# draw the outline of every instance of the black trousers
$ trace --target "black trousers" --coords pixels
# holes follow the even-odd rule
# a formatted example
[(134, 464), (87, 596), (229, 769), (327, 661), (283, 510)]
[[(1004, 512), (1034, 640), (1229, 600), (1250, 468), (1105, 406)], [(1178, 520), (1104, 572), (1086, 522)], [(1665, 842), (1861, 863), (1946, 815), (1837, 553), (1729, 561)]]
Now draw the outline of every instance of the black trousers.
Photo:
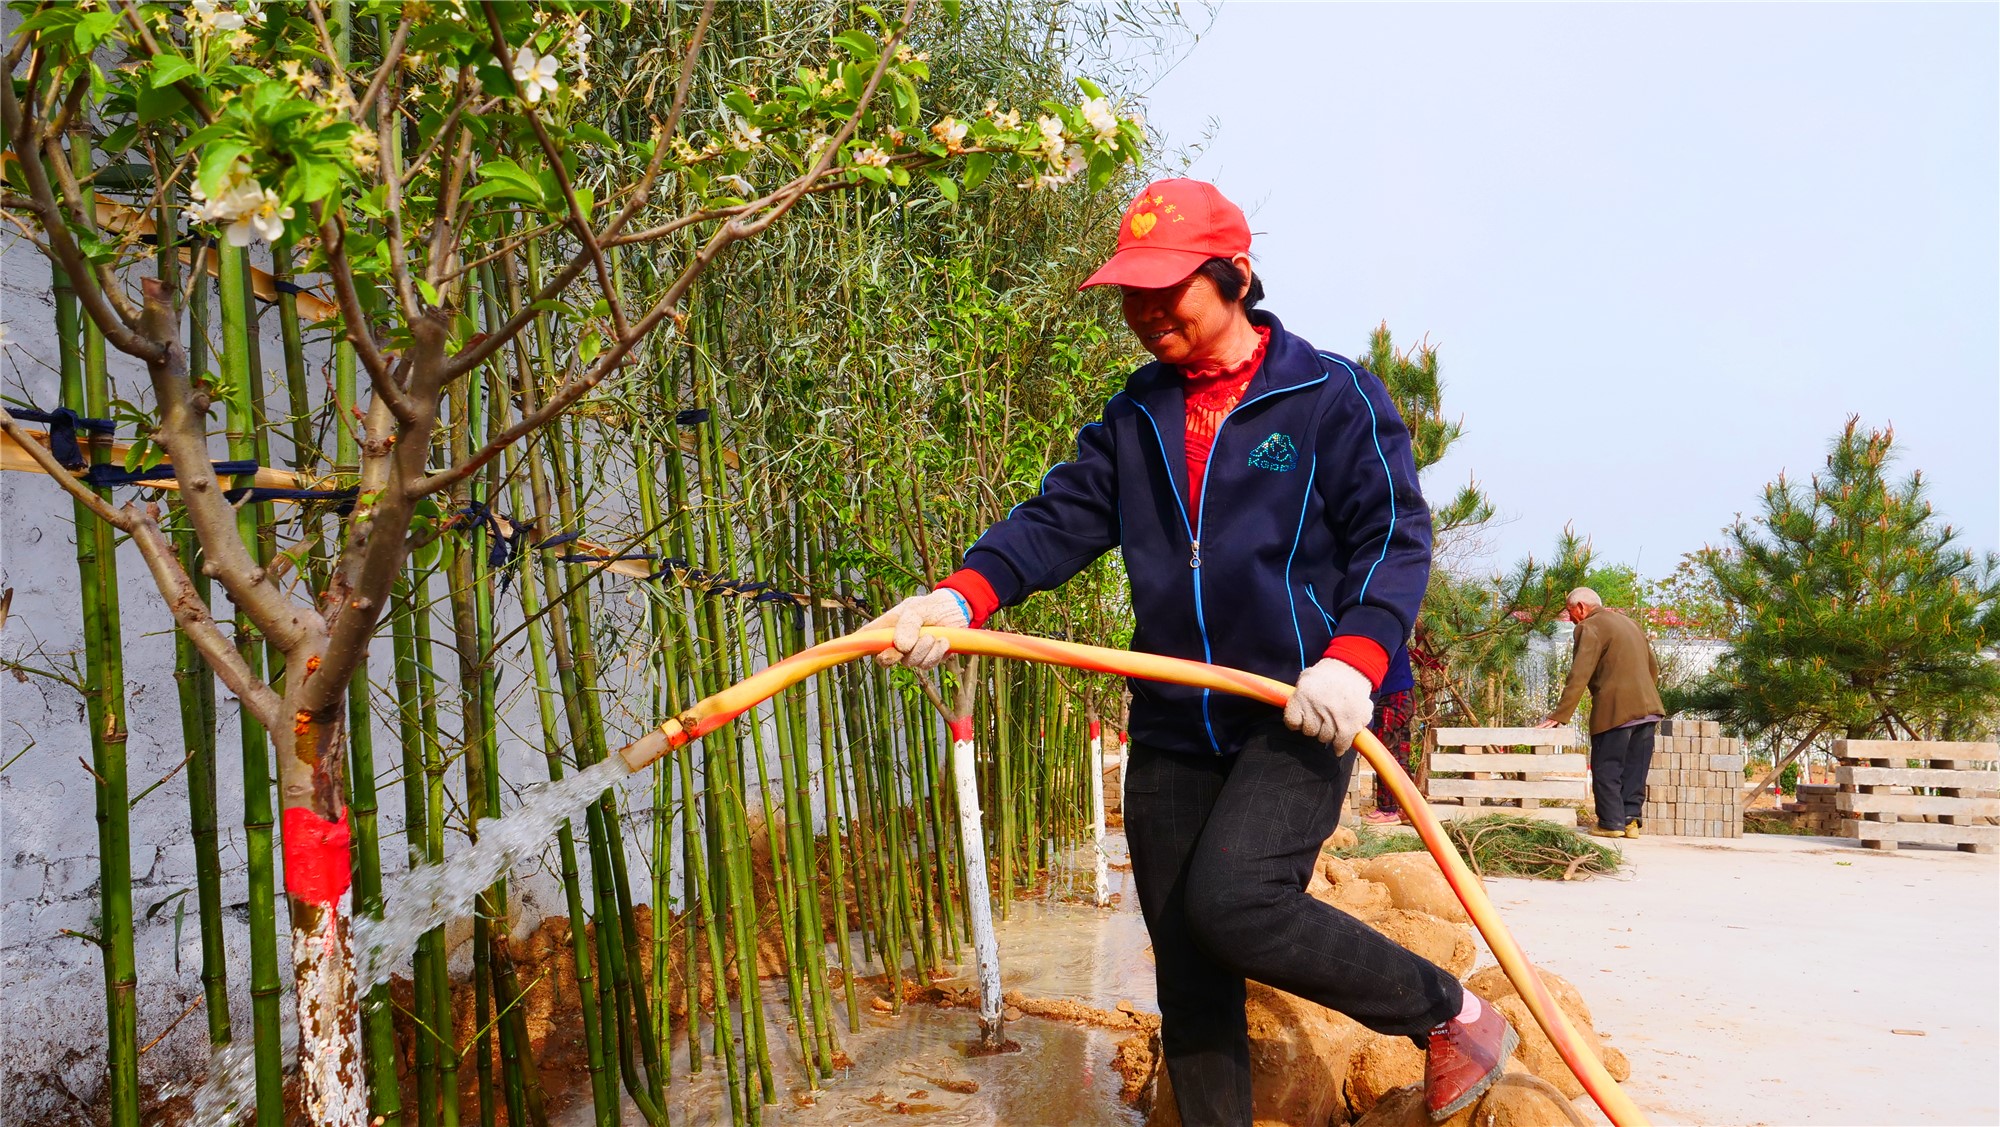
[(1596, 818), (1600, 827), (1609, 830), (1622, 830), (1627, 822), (1639, 820), (1655, 741), (1656, 721), (1596, 733), (1591, 740), (1591, 761)]
[(1321, 846), (1337, 822), (1354, 761), (1291, 731), (1277, 720), (1254, 731), (1232, 755), (1187, 754), (1134, 745), (1126, 785), (1126, 828), (1137, 890), (1154, 949), (1163, 1052), (1182, 1119), (1188, 1127), (1237, 1126), (1251, 1123), (1251, 1079), (1245, 1010), (1247, 977), (1329, 1007), (1385, 1034), (1408, 1036), (1422, 1046), (1426, 1031), (1457, 1014), (1462, 1004), (1461, 987), (1451, 974), (1392, 942), (1357, 919), (1304, 894)]

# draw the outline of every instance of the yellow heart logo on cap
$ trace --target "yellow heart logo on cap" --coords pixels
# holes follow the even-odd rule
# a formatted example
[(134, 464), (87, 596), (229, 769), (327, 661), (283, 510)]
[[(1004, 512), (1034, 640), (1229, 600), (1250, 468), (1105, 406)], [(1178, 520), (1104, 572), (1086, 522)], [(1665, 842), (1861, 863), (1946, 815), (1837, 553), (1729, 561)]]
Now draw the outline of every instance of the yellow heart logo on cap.
[(1134, 215), (1130, 222), (1130, 228), (1134, 237), (1144, 239), (1157, 224), (1159, 218), (1156, 214), (1148, 212)]

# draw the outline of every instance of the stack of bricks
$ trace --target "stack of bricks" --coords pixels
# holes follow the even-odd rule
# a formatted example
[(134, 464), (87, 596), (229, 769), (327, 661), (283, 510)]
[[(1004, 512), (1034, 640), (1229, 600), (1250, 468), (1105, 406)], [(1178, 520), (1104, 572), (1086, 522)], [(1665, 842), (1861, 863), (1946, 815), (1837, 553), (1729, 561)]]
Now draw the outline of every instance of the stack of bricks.
[(1837, 786), (1832, 784), (1800, 784), (1796, 787), (1796, 802), (1786, 804), (1785, 808), (1798, 810), (1798, 824), (1812, 834), (1820, 836), (1838, 836), (1842, 818), (1836, 804)]
[(1742, 833), (1743, 756), (1741, 740), (1722, 736), (1718, 722), (1669, 718), (1659, 722), (1641, 819), (1646, 833), (1700, 837), (1740, 837)]

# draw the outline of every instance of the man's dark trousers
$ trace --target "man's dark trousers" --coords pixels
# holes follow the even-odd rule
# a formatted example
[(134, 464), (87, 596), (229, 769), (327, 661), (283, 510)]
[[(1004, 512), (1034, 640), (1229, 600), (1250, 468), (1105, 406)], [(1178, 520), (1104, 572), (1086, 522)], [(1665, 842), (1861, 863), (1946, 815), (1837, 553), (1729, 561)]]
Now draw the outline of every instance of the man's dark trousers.
[(1126, 829), (1141, 906), (1153, 944), (1162, 1026), (1162, 1048), (1183, 1123), (1191, 1127), (1235, 1127), (1251, 1123), (1251, 1080), (1245, 1006), (1246, 976), (1321, 1004), (1386, 1034), (1409, 1036), (1421, 1046), (1428, 1030), (1457, 1014), (1462, 1004), (1461, 987), (1450, 974), (1390, 941), (1355, 918), (1304, 894), (1323, 842), (1336, 826), (1354, 761), (1273, 721), (1253, 729), (1234, 756), (1172, 752), (1135, 744), (1126, 785)]
[(1609, 730), (1592, 736), (1591, 762), (1597, 825), (1606, 830), (1621, 830), (1628, 822), (1640, 819), (1658, 722), (1646, 722)]

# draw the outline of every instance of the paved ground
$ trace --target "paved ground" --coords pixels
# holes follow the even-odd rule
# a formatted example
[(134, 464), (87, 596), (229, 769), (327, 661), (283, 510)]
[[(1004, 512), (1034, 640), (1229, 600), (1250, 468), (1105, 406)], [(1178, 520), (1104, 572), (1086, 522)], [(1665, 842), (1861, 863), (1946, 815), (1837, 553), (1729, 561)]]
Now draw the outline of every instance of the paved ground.
[[(2000, 867), (1995, 858), (1930, 849), (1875, 853), (1836, 839), (1754, 835), (1731, 841), (1657, 837), (1622, 843), (1630, 868), (1618, 877), (1571, 883), (1496, 878), (1487, 884), (1508, 925), (1534, 962), (1575, 982), (1602, 1030), (1630, 1057), (1634, 1073), (1626, 1089), (1659, 1124), (1809, 1125), (2000, 1124)], [(1029, 1052), (967, 1061), (950, 1047), (971, 1030), (966, 1014), (913, 1007), (899, 1018), (865, 1015), (867, 1029), (841, 1035), (857, 1062), (809, 1106), (789, 1099), (765, 1110), (766, 1124), (1081, 1124), (1128, 1127), (1139, 1118), (1116, 1100), (1117, 1079), (1107, 1066), (1116, 1037), (1032, 1018), (1009, 1026)], [(999, 929), (1005, 986), (1039, 996), (1076, 998), (1105, 1008), (1127, 1000), (1152, 1010), (1151, 967), (1124, 873), (1113, 872), (1121, 909), (1103, 913), (1073, 905), (1017, 904)], [(699, 1084), (675, 1079), (674, 1123), (727, 1123), (727, 1107), (712, 1069)], [(978, 1082), (979, 1093), (957, 1097), (939, 1086), (946, 1071)], [(785, 1027), (776, 984), (770, 985), (775, 1028)], [(557, 1121), (585, 1125), (589, 1109), (578, 1106)], [(1575, 1103), (1581, 1114), (1597, 1116), (1587, 1098)]]
[(1575, 884), (1493, 879), (1488, 889), (1530, 958), (1572, 980), (1584, 994), (1596, 1020), (1633, 1062), (1629, 1093), (1662, 1123), (1739, 1124), (1993, 1124), (2000, 1121), (2000, 870), (1995, 858), (1926, 848), (1882, 854), (1838, 839), (1755, 835), (1735, 840), (1652, 838), (1624, 843), (1630, 875)]

